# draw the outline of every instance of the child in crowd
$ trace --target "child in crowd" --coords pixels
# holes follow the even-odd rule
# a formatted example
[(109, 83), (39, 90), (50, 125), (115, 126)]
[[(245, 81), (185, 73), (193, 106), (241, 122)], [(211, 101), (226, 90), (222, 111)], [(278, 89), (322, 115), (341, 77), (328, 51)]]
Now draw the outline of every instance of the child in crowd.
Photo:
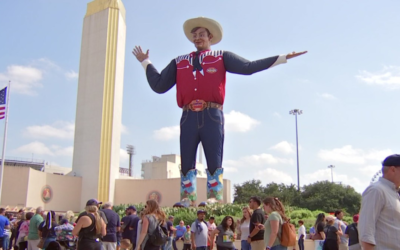
[(186, 232), (184, 234), (184, 243), (183, 250), (190, 250), (191, 248), (191, 234), (190, 227), (188, 224), (186, 227)]

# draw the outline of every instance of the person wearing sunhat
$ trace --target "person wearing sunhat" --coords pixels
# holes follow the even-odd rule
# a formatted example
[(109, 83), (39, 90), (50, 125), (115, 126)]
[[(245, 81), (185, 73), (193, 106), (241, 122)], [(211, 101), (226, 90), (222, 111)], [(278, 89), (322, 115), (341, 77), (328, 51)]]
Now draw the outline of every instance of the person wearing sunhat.
[(140, 46), (135, 46), (132, 52), (145, 69), (148, 82), (153, 91), (164, 94), (176, 84), (178, 105), (183, 111), (180, 123), (181, 179), (181, 200), (187, 204), (194, 206), (197, 200), (196, 179), (196, 153), (199, 142), (203, 145), (207, 163), (207, 199), (212, 202), (221, 202), (223, 198), (223, 170), (222, 166), (224, 133), (224, 126), (223, 107), (225, 96), (226, 72), (248, 75), (264, 70), (282, 63), (286, 63), (286, 60), (305, 54), (307, 52), (293, 53), (261, 59), (254, 61), (249, 61), (229, 51), (217, 50), (211, 50), (211, 46), (220, 42), (223, 37), (223, 28), (216, 20), (204, 17), (188, 19), (183, 25), (184, 33), (188, 40), (193, 43), (197, 51), (180, 56), (172, 60), (160, 74), (149, 59), (149, 49), (145, 53)]
[(395, 154), (387, 157), (385, 159), (382, 163), (382, 170), (383, 176), (376, 182), (371, 184), (362, 194), (361, 207), (359, 215), (358, 227), (359, 240), (363, 250), (378, 249), (399, 249), (399, 242), (398, 238), (400, 234), (400, 200), (399, 196), (400, 178), (400, 154)]

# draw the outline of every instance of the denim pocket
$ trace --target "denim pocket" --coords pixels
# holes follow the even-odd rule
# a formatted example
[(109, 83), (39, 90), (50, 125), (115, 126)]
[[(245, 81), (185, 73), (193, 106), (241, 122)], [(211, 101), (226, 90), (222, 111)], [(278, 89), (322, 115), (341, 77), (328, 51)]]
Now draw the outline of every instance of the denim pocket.
[(219, 109), (213, 108), (206, 108), (207, 112), (210, 119), (219, 124), (223, 125), (224, 123), (224, 118), (223, 111)]
[(188, 117), (189, 113), (189, 112), (187, 109), (185, 112), (184, 110), (181, 117), (180, 124), (181, 126), (185, 123)]

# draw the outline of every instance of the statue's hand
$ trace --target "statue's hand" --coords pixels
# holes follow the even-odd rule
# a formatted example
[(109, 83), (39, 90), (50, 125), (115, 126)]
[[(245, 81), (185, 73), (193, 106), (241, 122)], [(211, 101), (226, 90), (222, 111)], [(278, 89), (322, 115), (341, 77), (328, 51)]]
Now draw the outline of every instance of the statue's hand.
[(287, 54), (286, 59), (290, 59), (304, 54), (308, 52), (306, 51), (302, 51), (304, 52), (297, 52), (299, 53), (293, 52), (289, 54)]
[(144, 60), (149, 58), (149, 51), (148, 49), (146, 53), (143, 53), (142, 48), (139, 46), (135, 46), (135, 47), (132, 52), (135, 57), (136, 57), (139, 62), (145, 61)]

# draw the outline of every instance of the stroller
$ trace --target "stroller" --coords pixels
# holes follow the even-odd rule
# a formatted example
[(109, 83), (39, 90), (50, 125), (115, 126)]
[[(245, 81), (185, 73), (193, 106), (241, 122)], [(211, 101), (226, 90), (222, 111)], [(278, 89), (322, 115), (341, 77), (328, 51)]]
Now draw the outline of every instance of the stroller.
[(74, 250), (76, 249), (76, 245), (77, 237), (76, 237), (72, 235), (73, 225), (72, 225), (68, 223), (55, 227), (55, 231), (57, 236), (57, 241), (64, 249), (69, 250)]

